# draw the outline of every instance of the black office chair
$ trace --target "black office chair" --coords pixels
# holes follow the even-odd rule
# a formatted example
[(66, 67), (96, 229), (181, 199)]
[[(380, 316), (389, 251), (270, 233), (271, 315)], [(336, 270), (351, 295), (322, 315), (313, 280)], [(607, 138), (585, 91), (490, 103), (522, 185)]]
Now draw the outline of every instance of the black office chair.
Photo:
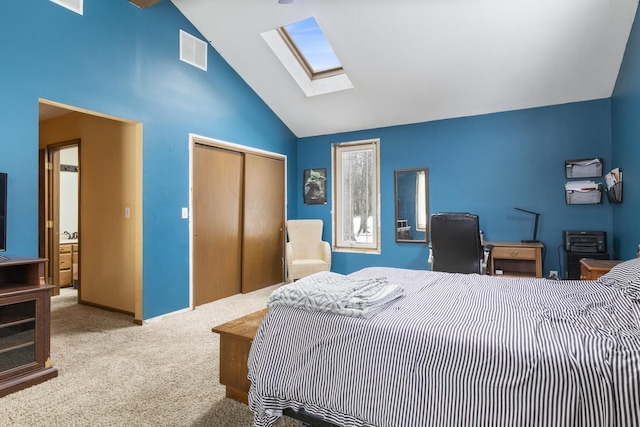
[(430, 231), (431, 237), (429, 263), (434, 271), (457, 273), (471, 273), (486, 274), (488, 258), (492, 245), (482, 245), (479, 226), (479, 217), (474, 214), (453, 212), (455, 213), (437, 213), (432, 215), (430, 221)]

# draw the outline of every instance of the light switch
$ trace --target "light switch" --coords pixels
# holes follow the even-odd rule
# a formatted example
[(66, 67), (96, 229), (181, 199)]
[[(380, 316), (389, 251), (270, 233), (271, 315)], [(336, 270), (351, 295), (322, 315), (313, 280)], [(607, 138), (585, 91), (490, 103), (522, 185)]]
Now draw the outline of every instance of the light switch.
[(124, 212), (125, 219), (129, 219), (130, 217), (130, 207), (125, 207)]
[(188, 219), (189, 217), (188, 207), (183, 207), (182, 210), (182, 219)]

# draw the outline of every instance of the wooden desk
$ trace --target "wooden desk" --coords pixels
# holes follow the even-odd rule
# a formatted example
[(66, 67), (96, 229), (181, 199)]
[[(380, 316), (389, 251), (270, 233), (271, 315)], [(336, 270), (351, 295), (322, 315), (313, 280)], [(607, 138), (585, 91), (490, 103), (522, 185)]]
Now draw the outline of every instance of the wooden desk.
[(617, 260), (606, 260), (590, 259), (584, 258), (579, 261), (581, 270), (580, 276), (580, 280), (595, 280), (607, 273), (616, 265), (623, 261)]
[(247, 377), (248, 373), (248, 367), (247, 365), (250, 348), (259, 326), (268, 310), (268, 308), (261, 310), (212, 328), (212, 331), (220, 334), (220, 383), (226, 386), (226, 396), (233, 399), (246, 404), (248, 403), (248, 394), (250, 383)]
[(484, 245), (494, 245), (489, 256), (488, 270), (491, 275), (498, 275), (495, 270), (501, 270), (503, 276), (535, 277), (543, 278), (542, 265), (542, 251), (543, 245), (541, 242), (531, 243), (485, 241)]

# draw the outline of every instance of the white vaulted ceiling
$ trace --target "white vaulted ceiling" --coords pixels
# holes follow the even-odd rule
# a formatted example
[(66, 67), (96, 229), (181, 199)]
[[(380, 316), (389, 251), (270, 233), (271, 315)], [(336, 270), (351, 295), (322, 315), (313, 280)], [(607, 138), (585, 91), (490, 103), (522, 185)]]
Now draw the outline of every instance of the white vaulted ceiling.
[[(290, 4), (279, 4), (277, 0), (171, 0), (222, 56), (296, 135), (301, 137), (491, 113), (611, 97), (639, 0), (296, 0)], [(353, 89), (310, 97), (306, 96), (261, 36), (264, 32), (314, 15), (334, 49), (353, 85)]]

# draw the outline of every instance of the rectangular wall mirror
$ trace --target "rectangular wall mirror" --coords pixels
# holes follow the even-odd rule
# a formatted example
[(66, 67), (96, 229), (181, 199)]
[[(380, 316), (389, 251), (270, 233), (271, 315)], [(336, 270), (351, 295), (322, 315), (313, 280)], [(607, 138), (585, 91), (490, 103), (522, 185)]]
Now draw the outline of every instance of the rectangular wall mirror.
[(428, 227), (428, 168), (416, 168), (414, 169), (395, 170), (395, 198), (396, 242), (417, 243), (428, 243)]

